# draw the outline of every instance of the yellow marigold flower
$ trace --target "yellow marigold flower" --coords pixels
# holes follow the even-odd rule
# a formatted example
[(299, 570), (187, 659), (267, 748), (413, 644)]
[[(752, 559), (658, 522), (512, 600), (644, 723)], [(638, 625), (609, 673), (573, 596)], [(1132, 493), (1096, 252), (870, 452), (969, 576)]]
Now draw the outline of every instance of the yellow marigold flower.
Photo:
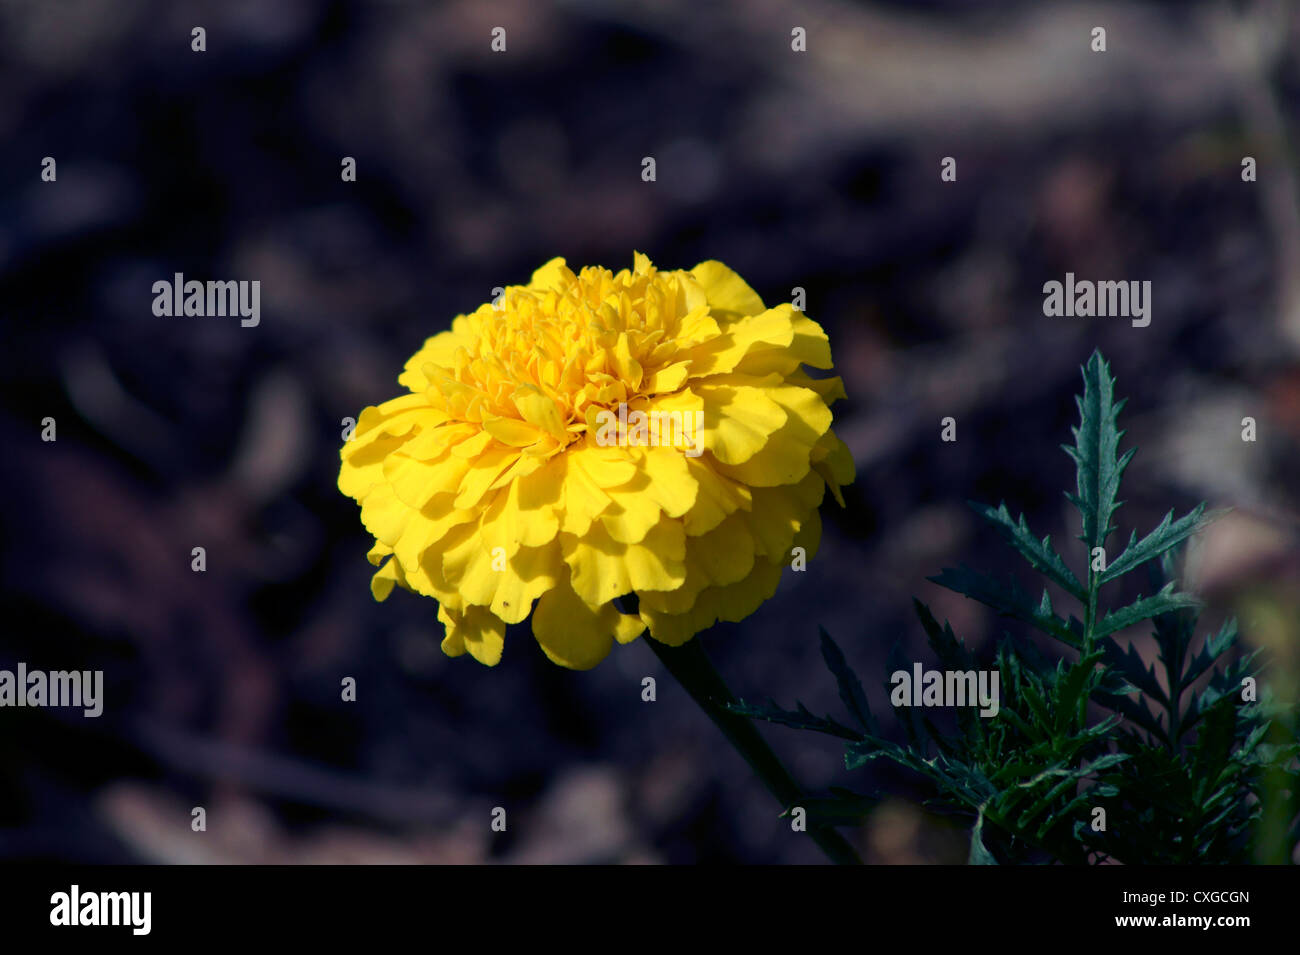
[[(736, 272), (713, 260), (689, 270), (659, 271), (639, 252), (630, 271), (589, 267), (576, 274), (557, 257), (492, 303), (454, 319), (450, 330), (429, 338), (397, 379), (410, 392), (364, 411), (341, 453), (340, 490), (360, 502), (362, 522), (374, 536), (372, 593), (383, 601), (396, 585), (436, 598), (445, 631), (442, 650), (493, 665), (500, 660), (506, 626), (532, 616), (533, 634), (550, 660), (575, 669), (588, 669), (647, 629), (652, 638), (675, 647), (718, 620), (740, 621), (772, 595), (796, 545), (812, 557), (820, 538), (819, 506), (828, 485), (841, 504), (840, 488), (855, 476), (851, 455), (831, 429), (830, 403), (844, 394), (840, 378), (812, 379), (800, 367), (831, 368), (830, 346), (821, 326), (787, 304), (769, 309)], [(621, 613), (614, 600), (635, 593), (637, 613)]]

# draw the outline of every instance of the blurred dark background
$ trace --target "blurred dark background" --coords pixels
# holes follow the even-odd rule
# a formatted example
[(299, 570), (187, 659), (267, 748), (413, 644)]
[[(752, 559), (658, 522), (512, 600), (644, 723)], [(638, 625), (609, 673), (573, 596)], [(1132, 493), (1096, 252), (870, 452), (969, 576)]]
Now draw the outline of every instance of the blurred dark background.
[[(778, 818), (775, 803), (639, 640), (587, 674), (551, 666), (523, 627), (512, 630), (499, 668), (443, 657), (434, 602), (404, 592), (376, 605), (357, 506), (335, 489), (343, 418), (399, 393), (395, 376), (422, 341), (553, 256), (621, 269), (639, 249), (665, 269), (721, 258), (772, 304), (805, 287), (809, 314), (826, 327), (851, 400), (835, 410), (860, 472), (843, 511), (828, 503), (822, 553), (748, 621), (711, 631), (705, 645), (738, 695), (838, 712), (835, 688), (818, 655), (818, 624), (838, 638), (883, 712), (888, 650), (928, 661), (910, 601), (917, 594), (985, 654), (1004, 623), (924, 579), (957, 561), (1011, 572), (1016, 561), (964, 502), (1005, 500), (1081, 562), (1066, 454), (1081, 364), (1096, 345), (1112, 360), (1137, 456), (1128, 473), (1120, 535), (1203, 500), (1234, 508), (1191, 553), (1188, 566), (1214, 617), (1240, 613), (1246, 636), (1300, 672), (1300, 208), (1296, 154), (1300, 16), (1290, 3), (893, 3), (363, 2), (359, 0), (0, 0), (0, 443), (4, 455), (0, 668), (104, 669), (106, 711), (0, 710), (0, 859), (108, 862), (818, 862), (817, 849)], [(807, 787), (899, 791), (850, 837), (871, 862), (964, 861), (964, 839), (917, 810), (902, 779), (844, 771), (840, 747), (775, 727), (763, 730)], [(1153, 282), (1153, 322), (1044, 317), (1042, 284), (1065, 275)], [(151, 284), (178, 271), (188, 278), (261, 280), (261, 322), (153, 316)], [(489, 831), (491, 807), (509, 809), (509, 831)], [(659, 701), (640, 701), (644, 675), (659, 677)], [(939, 441), (942, 417), (958, 419), (957, 443)], [(207, 808), (207, 832), (190, 831), (191, 807)], [(640, 181), (642, 156), (657, 158), (657, 182)], [(1241, 181), (1242, 157), (1258, 160), (1258, 182)], [(1258, 442), (1240, 440), (1245, 415), (1258, 419)], [(1107, 52), (1090, 50), (1092, 27), (1107, 28)], [(957, 182), (939, 181), (944, 156), (957, 159)], [(191, 572), (192, 547), (206, 547), (207, 572)], [(356, 157), (357, 182), (340, 180), (342, 157)], [(57, 159), (57, 182), (40, 181), (43, 157)], [(358, 680), (356, 703), (340, 700), (341, 679)], [(791, 52), (794, 26), (807, 29), (807, 53)], [(192, 27), (205, 27), (207, 52), (191, 51)], [(507, 52), (490, 51), (495, 26), (507, 29)], [(57, 442), (41, 441), (42, 418), (57, 420)]]

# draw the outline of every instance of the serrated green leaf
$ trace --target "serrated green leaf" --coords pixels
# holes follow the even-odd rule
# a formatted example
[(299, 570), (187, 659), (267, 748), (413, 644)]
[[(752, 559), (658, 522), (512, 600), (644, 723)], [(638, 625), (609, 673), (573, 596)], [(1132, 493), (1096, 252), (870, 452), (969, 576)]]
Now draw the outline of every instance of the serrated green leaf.
[(1043, 729), (1029, 723), (1013, 710), (1003, 707), (999, 712), (999, 717), (1011, 723), (1023, 735), (1035, 742), (1044, 741), (1047, 737)]
[(1139, 542), (1136, 538), (1136, 532), (1132, 533), (1128, 544), (1123, 552), (1108, 564), (1107, 568), (1098, 575), (1098, 583), (1102, 584), (1118, 578), (1139, 566), (1165, 553), (1205, 526), (1206, 522), (1203, 518), (1205, 506), (1202, 502), (1192, 512), (1173, 522), (1173, 510), (1169, 511), (1157, 527)]
[[(896, 716), (903, 727), (909, 745), (915, 750), (923, 754), (927, 751), (928, 739), (924, 725), (920, 719), (915, 707), (906, 705), (893, 707)], [(895, 641), (886, 657), (886, 666), (884, 688), (885, 699), (892, 701), (894, 687), (892, 681), (893, 674), (901, 671), (910, 675), (912, 671), (912, 663), (903, 656), (900, 644)]]
[(733, 704), (725, 704), (724, 708), (738, 715), (753, 719), (759, 719), (797, 729), (808, 730), (849, 740), (861, 740), (862, 734), (828, 717), (818, 717), (813, 714), (801, 703), (796, 703), (798, 709), (794, 711), (786, 710), (778, 706), (770, 699), (766, 705), (746, 704), (742, 699)]
[(871, 712), (865, 692), (859, 679), (849, 666), (843, 653), (824, 628), (819, 628), (822, 655), (828, 667), (836, 679), (840, 698), (851, 715), (863, 729), (874, 735), (878, 735), (878, 729)]
[(1006, 540), (1025, 558), (1032, 567), (1052, 580), (1079, 600), (1085, 599), (1086, 592), (1084, 587), (1052, 546), (1048, 536), (1038, 539), (1032, 535), (1022, 512), (1017, 521), (1013, 521), (1004, 501), (996, 509), (970, 501), (972, 507), (984, 518), (995, 526)]
[(1094, 628), (1094, 637), (1098, 639), (1102, 638), (1154, 617), (1177, 610), (1201, 607), (1201, 602), (1192, 595), (1175, 591), (1172, 581), (1159, 592), (1149, 597), (1140, 597), (1131, 604), (1109, 613)]
[(1096, 679), (1096, 666), (1103, 657), (1103, 652), (1097, 651), (1090, 655), (1083, 657), (1067, 670), (1064, 675), (1058, 682), (1056, 708), (1056, 734), (1063, 734), (1070, 725), (1072, 719), (1082, 722), (1088, 695), (1085, 690), (1091, 680)]
[(1117, 492), (1122, 475), (1136, 449), (1131, 449), (1121, 457), (1117, 456), (1119, 442), (1124, 433), (1117, 428), (1116, 420), (1125, 403), (1114, 401), (1114, 381), (1107, 362), (1095, 350), (1083, 368), (1084, 392), (1076, 401), (1080, 416), (1080, 425), (1072, 430), (1076, 445), (1063, 447), (1075, 462), (1077, 494), (1067, 496), (1080, 512), (1082, 527), (1081, 539), (1091, 548), (1102, 546), (1113, 529), (1111, 518), (1122, 502), (1117, 501)]
[(1214, 666), (1225, 653), (1235, 645), (1238, 631), (1236, 618), (1229, 618), (1223, 624), (1218, 632), (1207, 639), (1200, 653), (1188, 660), (1185, 673), (1181, 676), (1181, 683), (1186, 686), (1193, 683)]
[(925, 631), (930, 646), (945, 668), (959, 670), (972, 669), (973, 662), (970, 652), (955, 635), (947, 623), (941, 628), (926, 604), (914, 598), (913, 605)]
[[(972, 654), (955, 635), (947, 623), (941, 628), (928, 607), (914, 597), (914, 608), (926, 633), (929, 644), (944, 669), (956, 671), (967, 671), (975, 668)], [(958, 707), (956, 715), (958, 728), (969, 740), (979, 733), (979, 718), (971, 707)], [(941, 742), (937, 737), (935, 742)]]
[(1052, 828), (1074, 816), (1081, 807), (1089, 807), (1099, 799), (1105, 796), (1101, 786), (1097, 786), (1076, 795), (1062, 806), (1052, 811), (1040, 825), (1035, 833), (1036, 839), (1043, 839)]
[(1038, 726), (1042, 727), (1050, 732), (1053, 724), (1048, 712), (1047, 703), (1039, 688), (1031, 682), (1026, 682), (1021, 689), (1021, 697), (1027, 703)]
[(890, 741), (875, 737), (866, 737), (862, 739), (846, 744), (845, 768), (852, 770), (860, 768), (870, 761), (881, 758), (889, 758), (902, 765), (924, 772), (928, 770), (928, 763), (919, 755)]
[(1105, 695), (1131, 697), (1142, 692), (1141, 688), (1128, 681), (1123, 673), (1108, 664), (1094, 692)]
[(1013, 579), (1003, 584), (963, 565), (957, 568), (945, 568), (939, 575), (926, 578), (931, 581), (986, 605), (1003, 615), (1029, 623), (1045, 633), (1076, 649), (1080, 644), (1079, 636), (1064, 619), (1052, 612), (1047, 592), (1043, 591), (1043, 598), (1036, 603), (1026, 594)]
[(1113, 639), (1108, 639), (1101, 646), (1107, 664), (1117, 670), (1130, 685), (1167, 706), (1169, 701), (1156, 673), (1153, 665), (1147, 664), (1132, 642), (1123, 648)]

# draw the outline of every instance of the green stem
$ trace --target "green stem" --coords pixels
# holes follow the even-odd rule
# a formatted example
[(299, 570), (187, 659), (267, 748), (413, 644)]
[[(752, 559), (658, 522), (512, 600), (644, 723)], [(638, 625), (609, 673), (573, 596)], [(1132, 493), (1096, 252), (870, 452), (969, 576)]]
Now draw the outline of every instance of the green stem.
[(1094, 647), (1094, 632), (1098, 608), (1098, 573), (1091, 568), (1091, 558), (1089, 558), (1088, 585), (1088, 598), (1085, 612), (1083, 650), (1084, 655), (1092, 654)]
[[(660, 660), (744, 758), (769, 790), (787, 811), (801, 803), (804, 794), (749, 719), (727, 710), (726, 706), (737, 702), (703, 650), (700, 637), (696, 636), (680, 647), (672, 647), (651, 639), (646, 640)], [(810, 823), (807, 832), (828, 857), (837, 864), (862, 864), (849, 842), (831, 827)]]

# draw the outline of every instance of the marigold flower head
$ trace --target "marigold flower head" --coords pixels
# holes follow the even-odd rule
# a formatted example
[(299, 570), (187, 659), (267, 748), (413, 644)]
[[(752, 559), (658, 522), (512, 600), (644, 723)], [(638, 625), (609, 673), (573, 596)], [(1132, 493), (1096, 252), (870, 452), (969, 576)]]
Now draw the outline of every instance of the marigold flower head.
[(802, 367), (831, 368), (830, 346), (821, 326), (787, 304), (768, 309), (747, 283), (719, 261), (706, 261), (689, 270), (659, 271), (639, 252), (630, 271), (589, 267), (576, 274), (558, 257), (536, 271), (527, 285), (513, 287), (425, 342), (397, 379), (409, 392), (363, 411), (341, 453), (340, 490), (360, 502), (363, 525), (374, 535), (372, 593), (383, 601), (396, 585), (436, 598), (445, 632), (442, 650), (495, 666), (501, 656), (506, 626), (532, 617), (533, 635), (551, 661), (576, 669), (588, 669), (644, 631), (665, 644), (680, 645), (718, 620), (740, 621), (773, 594), (796, 546), (811, 558), (820, 539), (819, 506), (828, 485), (835, 497), (854, 476), (853, 458), (831, 429), (830, 403), (845, 394), (839, 378), (812, 379)]

